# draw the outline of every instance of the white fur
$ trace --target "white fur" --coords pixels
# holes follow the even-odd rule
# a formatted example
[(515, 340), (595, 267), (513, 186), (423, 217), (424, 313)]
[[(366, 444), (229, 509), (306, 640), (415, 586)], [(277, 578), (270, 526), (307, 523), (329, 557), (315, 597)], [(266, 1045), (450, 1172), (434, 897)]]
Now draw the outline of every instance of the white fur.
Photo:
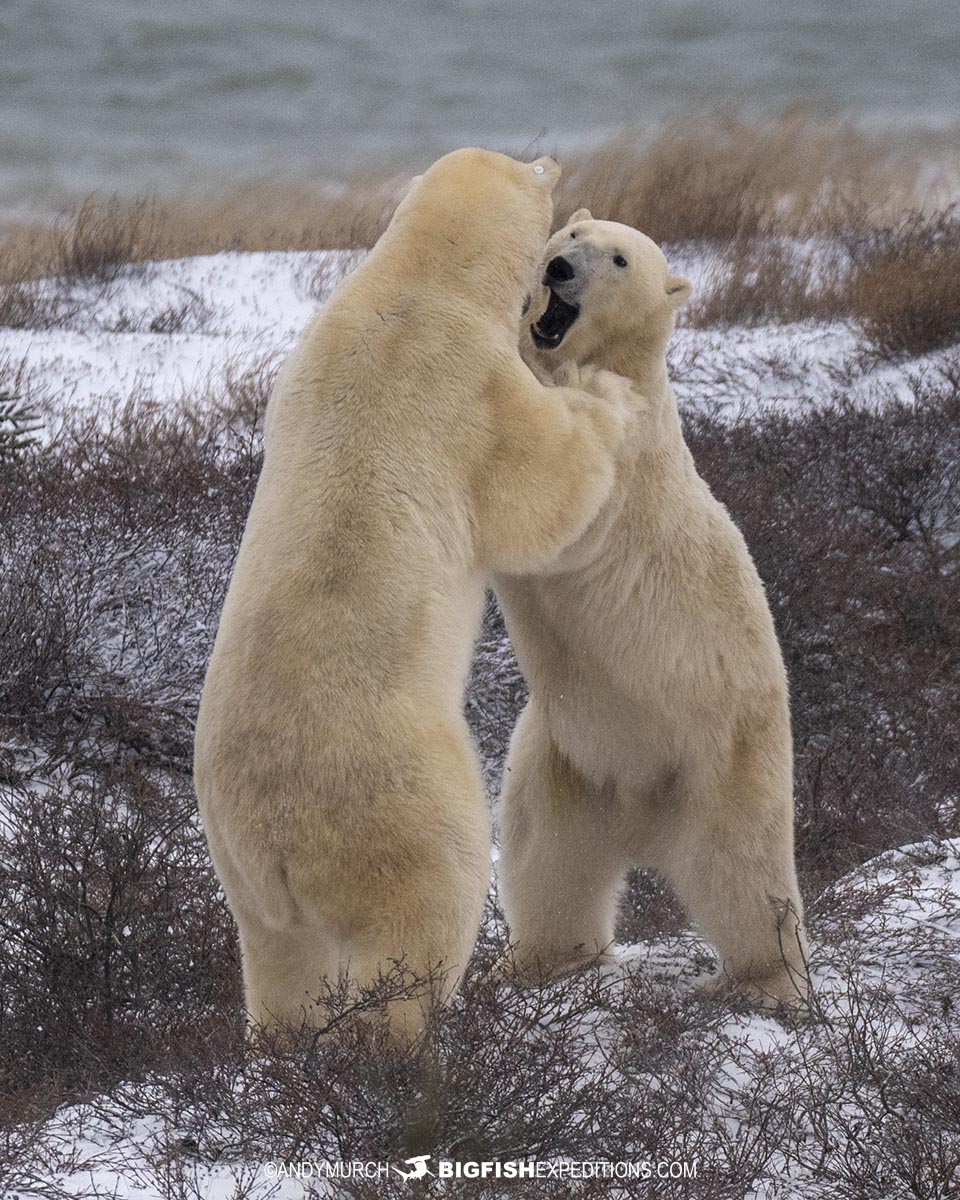
[[(502, 794), (501, 894), (520, 963), (531, 970), (553, 970), (611, 950), (619, 889), (628, 867), (655, 867), (670, 881), (690, 915), (719, 952), (723, 974), (759, 1000), (794, 1000), (806, 990), (801, 910), (794, 863), (791, 737), (786, 675), (764, 590), (741, 534), (698, 475), (683, 436), (664, 358), (676, 308), (690, 292), (686, 281), (670, 275), (662, 251), (644, 235), (623, 225), (593, 220), (584, 209), (549, 242), (543, 264), (565, 253), (583, 275), (581, 313), (557, 351), (527, 354), (546, 379), (556, 358), (612, 369), (635, 381), (640, 396), (620, 459), (614, 493), (590, 528), (547, 573), (499, 575), (495, 586), (531, 697), (513, 736)], [(615, 253), (627, 258), (627, 268), (615, 266)]]
[(631, 388), (602, 371), (584, 370), (581, 382), (593, 391), (544, 388), (520, 360), (515, 322), (550, 223), (557, 166), (543, 159), (543, 172), (486, 151), (465, 150), (446, 156), (414, 184), (378, 245), (310, 325), (282, 372), (270, 402), (264, 463), (232, 578), (205, 683), (196, 734), (195, 782), (211, 853), (239, 929), (248, 1015), (255, 1028), (317, 1022), (321, 983), (344, 975), (363, 986), (401, 959), (416, 974), (444, 973), (436, 994), (394, 1005), (389, 1015), (397, 1034), (415, 1034), (425, 1005), (455, 988), (473, 946), (489, 881), (489, 828), (476, 757), (462, 713), (462, 696), (487, 577), (492, 570), (540, 570), (585, 529), (610, 490)]

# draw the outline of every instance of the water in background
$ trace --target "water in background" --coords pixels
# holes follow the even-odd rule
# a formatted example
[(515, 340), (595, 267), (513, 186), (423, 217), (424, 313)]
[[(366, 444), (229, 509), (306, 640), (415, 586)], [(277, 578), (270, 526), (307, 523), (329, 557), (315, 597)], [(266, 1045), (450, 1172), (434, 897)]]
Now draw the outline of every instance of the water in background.
[(647, 128), (703, 104), (768, 115), (796, 102), (881, 127), (953, 138), (960, 132), (960, 4), (955, 0), (717, 0), (699, 3), (657, 0), (0, 0), (0, 215), (48, 211), (94, 189), (129, 195), (146, 188), (214, 187), (272, 175), (337, 180), (355, 171), (417, 170), (448, 148), (475, 143), (517, 152), (540, 134), (540, 150), (568, 149), (632, 125)]

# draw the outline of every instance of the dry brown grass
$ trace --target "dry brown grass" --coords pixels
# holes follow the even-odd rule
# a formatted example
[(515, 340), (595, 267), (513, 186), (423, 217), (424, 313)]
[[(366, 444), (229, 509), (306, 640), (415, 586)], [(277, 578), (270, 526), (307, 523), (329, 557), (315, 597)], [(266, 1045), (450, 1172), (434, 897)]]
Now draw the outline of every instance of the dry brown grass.
[(156, 215), (153, 200), (141, 197), (131, 204), (123, 204), (115, 196), (103, 201), (91, 197), (84, 201), (76, 212), (54, 232), (55, 259), (53, 264), (56, 274), (70, 277), (91, 278), (106, 282), (113, 280), (123, 266), (154, 257)]
[[(955, 209), (935, 207), (956, 186), (957, 164), (929, 158), (930, 148), (906, 148), (795, 112), (761, 124), (717, 116), (678, 122), (647, 146), (626, 136), (567, 159), (555, 207), (558, 226), (575, 207), (587, 205), (595, 215), (639, 227), (659, 242), (702, 241), (716, 264), (682, 319), (696, 327), (850, 318), (859, 323), (871, 352), (890, 357), (922, 354), (960, 341), (960, 222)], [(338, 191), (305, 185), (262, 182), (240, 187), (225, 197), (140, 198), (130, 202), (91, 198), (52, 227), (14, 229), (0, 246), (0, 326), (48, 329), (62, 324), (77, 312), (71, 287), (42, 290), (36, 280), (51, 275), (110, 283), (122, 268), (155, 260), (229, 250), (240, 251), (369, 247), (386, 227), (405, 180), (358, 178)], [(309, 295), (324, 296), (342, 264), (321, 263), (303, 283)], [(183, 310), (160, 313), (151, 329), (202, 328), (198, 312)]]
[(923, 354), (960, 341), (960, 215), (954, 207), (928, 220), (915, 216), (867, 241), (866, 247), (854, 247), (855, 265), (849, 281), (848, 309), (859, 322), (876, 353), (889, 358)]
[(259, 357), (238, 355), (227, 361), (222, 370), (209, 380), (207, 386), (199, 397), (186, 399), (184, 405), (185, 415), (201, 437), (213, 431), (226, 442), (233, 445), (244, 444), (253, 450), (259, 449), (267, 405), (283, 356), (278, 352), (270, 352)]
[(0, 284), (22, 285), (24, 280), (54, 274), (109, 280), (125, 264), (228, 251), (261, 251), (369, 247), (389, 222), (403, 181), (359, 179), (336, 194), (300, 184), (250, 183), (222, 197), (141, 197), (126, 203), (114, 197), (91, 197), (52, 227), (19, 226), (9, 231), (0, 248)]
[[(759, 124), (721, 115), (702, 115), (672, 124), (652, 142), (627, 134), (588, 152), (567, 156), (557, 200), (557, 223), (561, 225), (573, 209), (586, 204), (598, 216), (640, 227), (656, 240), (727, 239), (774, 231), (785, 234), (835, 229), (941, 203), (957, 178), (957, 162), (938, 161), (936, 148), (899, 145), (795, 112)], [(303, 183), (260, 181), (240, 186), (225, 196), (142, 197), (132, 201), (92, 197), (53, 227), (23, 226), (9, 230), (0, 248), (0, 285), (56, 273), (108, 279), (124, 263), (234, 250), (242, 251), (370, 247), (389, 221), (405, 179), (358, 177), (336, 190)]]
[(915, 211), (884, 227), (864, 222), (852, 223), (834, 236), (805, 241), (771, 236), (739, 235), (717, 251), (714, 265), (681, 317), (682, 325), (729, 328), (771, 322), (822, 321), (849, 318), (860, 326), (869, 353), (888, 360), (919, 356), (960, 343), (960, 218), (955, 207), (927, 215)]
[(774, 322), (790, 322), (810, 319), (827, 320), (846, 314), (849, 310), (848, 284), (849, 266), (844, 257), (821, 246), (816, 257), (795, 246), (770, 238), (737, 237), (724, 251), (705, 283), (681, 315), (682, 324), (695, 327), (729, 327)]
[(50, 321), (50, 315), (39, 294), (36, 285), (24, 280), (16, 281), (0, 288), (0, 327), (19, 329), (24, 328), (46, 328)]
[(642, 229), (658, 242), (694, 239), (728, 239), (763, 233), (803, 233), (832, 230), (908, 208), (926, 208), (944, 203), (956, 181), (957, 162), (946, 162), (928, 147), (906, 146), (860, 133), (845, 125), (815, 119), (802, 112), (791, 112), (766, 122), (750, 123), (734, 117), (698, 115), (672, 124), (646, 149), (627, 136), (566, 159), (556, 207), (560, 225), (576, 207), (587, 206), (596, 218), (616, 220)]

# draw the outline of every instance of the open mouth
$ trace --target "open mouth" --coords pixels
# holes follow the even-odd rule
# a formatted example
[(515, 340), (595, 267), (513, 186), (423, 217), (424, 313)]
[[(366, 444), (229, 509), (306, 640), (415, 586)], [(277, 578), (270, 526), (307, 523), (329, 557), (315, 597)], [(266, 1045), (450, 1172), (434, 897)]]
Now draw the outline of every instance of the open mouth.
[(550, 298), (546, 309), (537, 322), (531, 325), (531, 337), (537, 348), (546, 350), (557, 348), (579, 315), (580, 306), (563, 301), (556, 292), (550, 289)]

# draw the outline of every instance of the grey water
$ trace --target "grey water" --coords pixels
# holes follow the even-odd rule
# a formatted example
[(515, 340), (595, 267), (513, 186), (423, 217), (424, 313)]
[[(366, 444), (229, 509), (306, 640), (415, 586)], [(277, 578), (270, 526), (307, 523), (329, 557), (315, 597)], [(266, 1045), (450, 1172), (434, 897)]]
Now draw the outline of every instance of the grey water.
[(169, 193), (270, 177), (339, 181), (354, 173), (414, 170), (457, 145), (476, 144), (516, 152), (535, 142), (539, 151), (571, 149), (628, 128), (650, 132), (678, 114), (719, 107), (766, 116), (793, 104), (899, 134), (956, 142), (960, 133), (960, 0), (700, 0), (244, 0), (0, 0), (0, 216), (50, 212), (93, 190), (129, 195), (148, 188)]

